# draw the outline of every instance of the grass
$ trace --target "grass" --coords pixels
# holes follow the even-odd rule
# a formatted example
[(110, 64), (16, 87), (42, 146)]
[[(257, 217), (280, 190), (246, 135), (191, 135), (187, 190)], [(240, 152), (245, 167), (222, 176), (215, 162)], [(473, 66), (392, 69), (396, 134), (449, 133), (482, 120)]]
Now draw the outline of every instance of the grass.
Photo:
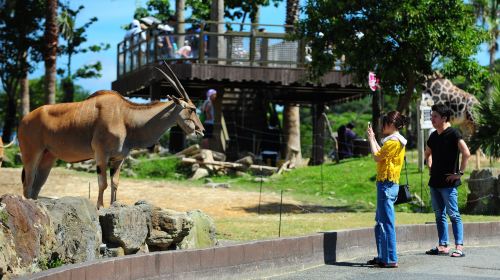
[[(270, 177), (268, 182), (255, 182), (255, 178), (261, 176), (242, 177), (220, 176), (210, 178), (216, 182), (223, 182), (230, 183), (233, 189), (247, 191), (259, 191), (262, 183), (263, 192), (279, 194), (283, 191), (283, 197), (293, 199), (301, 202), (301, 206), (286, 204), (282, 206), (282, 218), (281, 229), (279, 221), (280, 204), (273, 204), (261, 205), (261, 215), (257, 215), (257, 208), (253, 214), (240, 217), (216, 218), (215, 220), (219, 239), (238, 240), (253, 240), (273, 238), (280, 236), (299, 236), (323, 231), (353, 228), (372, 227), (374, 223), (374, 214), (376, 197), (375, 186), (375, 171), (376, 165), (371, 157), (364, 157), (344, 160), (339, 164), (329, 163), (320, 166), (304, 167), (293, 170), (280, 176)], [(397, 224), (420, 224), (434, 221), (427, 184), (429, 178), (427, 168), (422, 173), (418, 172), (416, 151), (411, 151), (407, 153), (408, 163), (408, 175), (411, 191), (421, 197), (425, 205), (421, 210), (420, 206), (405, 204), (396, 206), (397, 216), (396, 220)], [(463, 222), (500, 221), (499, 216), (462, 215)], [(469, 191), (465, 179), (463, 183), (459, 188), (459, 205), (463, 210)], [(165, 175), (170, 178), (180, 179), (178, 163), (167, 165)], [(150, 169), (149, 165), (164, 166), (153, 161), (149, 161), (146, 165), (140, 164), (141, 168)], [(473, 163), (471, 161), (464, 177), (467, 179), (470, 175)], [(404, 173), (402, 173), (400, 183), (407, 182)], [(496, 161), (493, 167), (500, 167), (500, 162)], [(177, 166), (177, 170), (173, 172), (173, 166)], [(483, 163), (484, 168), (490, 166)], [(198, 184), (202, 184), (201, 179)]]
[[(301, 236), (319, 232), (343, 229), (361, 228), (374, 226), (374, 212), (368, 212), (358, 213), (350, 212), (341, 212), (337, 213), (287, 214), (282, 214), (281, 233), (279, 227), (279, 214), (254, 215), (241, 217), (236, 217), (216, 219), (216, 226), (219, 239), (223, 239), (243, 241), (274, 238), (278, 237), (279, 232), (281, 237), (288, 236)], [(398, 212), (396, 215), (396, 222), (398, 225), (409, 224), (422, 224), (430, 222), (434, 222), (434, 213), (404, 213)], [(461, 215), (464, 222), (475, 222), (500, 221), (500, 216)]]
[[(281, 176), (273, 178), (269, 182), (263, 183), (263, 190), (267, 192), (280, 193), (283, 189), (284, 195), (310, 204), (326, 206), (338, 211), (359, 212), (374, 211), (376, 198), (375, 185), (375, 174), (376, 165), (371, 157), (345, 159), (338, 164), (330, 163), (319, 166), (314, 166), (299, 168), (286, 173)], [(413, 159), (417, 157), (408, 156), (408, 178), (412, 193), (421, 197), (425, 205), (422, 210), (418, 205), (403, 204), (396, 207), (397, 211), (410, 212), (431, 212), (429, 191), (427, 184), (429, 177), (427, 168), (422, 174), (418, 170), (417, 164)], [(258, 191), (261, 184), (245, 178), (234, 178), (226, 177), (216, 177), (214, 181), (229, 182), (237, 188)], [(465, 182), (459, 188), (459, 207), (464, 208), (469, 191)], [(406, 183), (404, 170), (400, 179), (400, 183)], [(470, 169), (466, 171), (465, 178), (470, 177)]]

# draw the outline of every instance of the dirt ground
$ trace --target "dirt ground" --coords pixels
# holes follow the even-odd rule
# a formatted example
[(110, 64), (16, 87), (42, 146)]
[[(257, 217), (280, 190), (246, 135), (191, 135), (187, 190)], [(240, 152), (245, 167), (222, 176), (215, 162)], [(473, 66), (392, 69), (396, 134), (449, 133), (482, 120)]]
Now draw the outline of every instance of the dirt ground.
[[(214, 218), (249, 215), (256, 214), (249, 209), (257, 209), (259, 200), (259, 192), (245, 192), (222, 188), (215, 188), (192, 186), (164, 181), (155, 181), (121, 178), (117, 195), (118, 201), (131, 205), (139, 200), (144, 200), (158, 207), (182, 211), (200, 209)], [(98, 193), (97, 176), (93, 174), (73, 171), (62, 168), (53, 168), (45, 184), (40, 192), (40, 196), (56, 198), (66, 196), (80, 196), (88, 198), (90, 188), (90, 200), (96, 203)], [(21, 168), (0, 168), (0, 196), (7, 193), (22, 195)], [(262, 193), (261, 204), (275, 204), (280, 202), (279, 195)], [(110, 186), (104, 193), (104, 207), (108, 207), (110, 200)], [(286, 198), (283, 203), (295, 205), (300, 203)]]

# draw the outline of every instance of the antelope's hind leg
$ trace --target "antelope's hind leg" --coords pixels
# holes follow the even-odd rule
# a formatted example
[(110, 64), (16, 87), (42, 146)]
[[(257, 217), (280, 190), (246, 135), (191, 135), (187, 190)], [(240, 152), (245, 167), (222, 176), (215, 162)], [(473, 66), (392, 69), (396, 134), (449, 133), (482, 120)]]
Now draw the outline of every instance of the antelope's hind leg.
[(116, 201), (117, 196), (117, 192), (121, 168), (124, 161), (124, 159), (120, 160), (112, 161), (110, 163), (110, 167), (111, 187), (111, 204)]
[(45, 151), (39, 163), (32, 187), (32, 198), (36, 200), (42, 187), (45, 183), (51, 170), (56, 159), (50, 152), (46, 151)]
[(23, 194), (25, 198), (33, 198), (33, 186), (37, 172), (38, 168), (42, 155), (42, 151), (34, 151), (30, 153), (25, 151), (21, 150), (22, 154), (23, 168), (22, 176), (23, 190)]

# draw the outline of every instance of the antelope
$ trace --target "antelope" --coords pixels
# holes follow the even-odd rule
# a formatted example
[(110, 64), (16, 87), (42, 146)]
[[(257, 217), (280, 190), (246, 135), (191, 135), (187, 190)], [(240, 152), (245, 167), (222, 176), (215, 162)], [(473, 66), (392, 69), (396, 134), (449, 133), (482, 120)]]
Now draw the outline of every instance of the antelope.
[(8, 148), (14, 144), (15, 140), (15, 139), (10, 143), (4, 146), (3, 143), (1, 136), (0, 139), (0, 168), (2, 165), (4, 154), (4, 149), (7, 148)]
[(177, 123), (186, 134), (195, 134), (203, 135), (204, 128), (196, 113), (196, 107), (192, 102), (184, 88), (169, 66), (164, 62), (167, 74), (161, 68), (155, 67), (170, 83), (180, 97), (170, 96), (168, 102), (153, 102), (149, 104), (138, 104), (128, 101), (117, 92), (108, 90), (101, 90), (94, 93), (85, 100), (80, 102), (45, 105), (31, 112), (22, 119), (18, 131), (18, 136), (23, 165), (22, 177), (23, 193), (26, 198), (36, 199), (49, 174), (53, 164), (57, 158), (72, 163), (95, 158), (99, 189), (97, 203), (97, 209), (103, 207), (103, 193), (107, 186), (107, 178), (106, 174), (108, 163), (110, 168), (111, 188), (111, 203), (115, 202), (119, 181), (120, 169), (124, 160), (132, 149), (149, 147), (156, 143), (163, 133)]

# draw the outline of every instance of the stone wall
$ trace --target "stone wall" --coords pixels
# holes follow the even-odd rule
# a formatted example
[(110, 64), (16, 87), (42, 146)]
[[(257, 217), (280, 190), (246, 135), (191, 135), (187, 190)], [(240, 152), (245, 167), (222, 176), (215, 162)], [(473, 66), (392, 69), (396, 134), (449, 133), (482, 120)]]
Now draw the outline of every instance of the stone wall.
[(65, 197), (58, 199), (40, 199), (36, 201), (13, 195), (2, 195), (0, 199), (0, 280), (36, 272), (61, 264), (74, 264), (139, 253), (147, 253), (151, 251), (202, 248), (217, 245), (213, 220), (201, 211), (179, 212), (159, 208), (142, 201), (131, 206), (115, 203), (110, 207), (97, 211), (92, 203), (87, 199), (79, 197)]

